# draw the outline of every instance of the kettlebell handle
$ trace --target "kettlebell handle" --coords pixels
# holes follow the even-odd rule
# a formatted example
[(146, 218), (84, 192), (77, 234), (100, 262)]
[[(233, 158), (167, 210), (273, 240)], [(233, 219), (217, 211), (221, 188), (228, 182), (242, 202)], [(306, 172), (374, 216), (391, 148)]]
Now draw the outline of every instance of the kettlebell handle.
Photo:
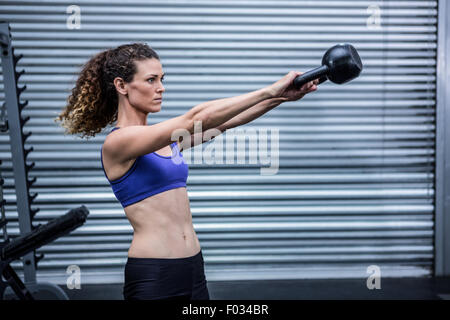
[(309, 82), (319, 78), (319, 84), (327, 80), (326, 76), (324, 76), (328, 73), (329, 69), (327, 65), (323, 65), (319, 67), (318, 67), (303, 74), (294, 79), (294, 85), (298, 88)]

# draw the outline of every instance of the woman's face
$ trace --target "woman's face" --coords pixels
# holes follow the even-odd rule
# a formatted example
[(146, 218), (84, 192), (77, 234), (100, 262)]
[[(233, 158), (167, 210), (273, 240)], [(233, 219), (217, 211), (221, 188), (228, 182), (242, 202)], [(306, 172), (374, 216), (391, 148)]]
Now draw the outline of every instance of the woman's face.
[(146, 113), (153, 112), (157, 112), (161, 110), (162, 95), (165, 89), (162, 83), (164, 78), (164, 75), (160, 61), (154, 58), (134, 62), (137, 68), (137, 70), (131, 82), (127, 84), (128, 90), (127, 89), (129, 103), (134, 107)]

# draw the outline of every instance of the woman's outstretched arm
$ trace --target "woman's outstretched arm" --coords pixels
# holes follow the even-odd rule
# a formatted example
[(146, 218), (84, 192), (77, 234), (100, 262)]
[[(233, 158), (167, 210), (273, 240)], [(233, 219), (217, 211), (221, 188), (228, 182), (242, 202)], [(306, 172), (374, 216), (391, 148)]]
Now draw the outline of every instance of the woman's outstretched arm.
[[(288, 85), (283, 90), (279, 90), (278, 93), (279, 97), (271, 98), (266, 99), (250, 107), (228, 120), (218, 125), (214, 128), (218, 130), (217, 133), (222, 133), (229, 129), (237, 127), (248, 123), (258, 118), (278, 106), (282, 103), (288, 101), (295, 101), (301, 99), (306, 94), (317, 90), (317, 86), (318, 80), (311, 81), (300, 88), (296, 88), (293, 83), (289, 84), (289, 81), (295, 79), (297, 76), (303, 74), (300, 72), (286, 74)], [(202, 132), (195, 133), (191, 135), (191, 144), (186, 146), (185, 149), (208, 141), (218, 136), (217, 135), (204, 139), (203, 135), (210, 127), (206, 128), (202, 122)], [(210, 108), (214, 109), (214, 104), (215, 103), (225, 99), (212, 101), (213, 104), (209, 105), (204, 105), (205, 108)]]

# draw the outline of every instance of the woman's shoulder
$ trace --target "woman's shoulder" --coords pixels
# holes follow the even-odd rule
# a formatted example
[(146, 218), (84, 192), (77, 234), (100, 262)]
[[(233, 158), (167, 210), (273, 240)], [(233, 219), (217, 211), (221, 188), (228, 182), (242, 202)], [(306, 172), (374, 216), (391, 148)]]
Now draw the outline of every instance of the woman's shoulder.
[[(126, 159), (125, 155), (120, 150), (118, 143), (116, 143), (117, 139), (117, 138), (120, 134), (120, 130), (116, 130), (119, 128), (114, 128), (108, 132), (104, 141), (102, 145), (103, 155), (108, 158), (117, 160), (118, 163), (127, 163), (132, 159)], [(121, 159), (123, 156), (123, 162)]]

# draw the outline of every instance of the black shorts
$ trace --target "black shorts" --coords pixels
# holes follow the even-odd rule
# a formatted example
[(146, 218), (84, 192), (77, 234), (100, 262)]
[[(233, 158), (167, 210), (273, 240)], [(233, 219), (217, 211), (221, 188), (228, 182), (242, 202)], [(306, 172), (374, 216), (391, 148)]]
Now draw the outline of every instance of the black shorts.
[(206, 278), (204, 272), (204, 263), (201, 249), (199, 253), (193, 256), (184, 258), (142, 258), (128, 257), (125, 267), (125, 279), (123, 291), (124, 300), (148, 300), (153, 299), (186, 300), (209, 300), (209, 295)]

